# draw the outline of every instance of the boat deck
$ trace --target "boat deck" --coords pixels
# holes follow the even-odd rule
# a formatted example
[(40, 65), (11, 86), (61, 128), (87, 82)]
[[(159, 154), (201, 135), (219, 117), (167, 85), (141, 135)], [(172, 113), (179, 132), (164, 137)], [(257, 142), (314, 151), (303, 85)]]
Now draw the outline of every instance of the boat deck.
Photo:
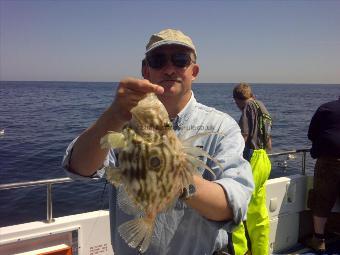
[[(46, 220), (15, 225), (0, 228), (0, 254), (8, 255), (22, 252), (31, 251), (33, 247), (37, 249), (63, 244), (71, 247), (74, 255), (84, 255), (93, 254), (112, 255), (113, 251), (111, 245), (109, 214), (108, 210), (102, 210), (67, 216), (57, 218), (53, 218), (52, 207), (52, 185), (73, 181), (68, 178), (60, 178), (58, 179), (44, 180), (0, 185), (0, 190), (18, 188), (22, 188), (43, 185), (47, 187), (47, 198), (46, 202), (47, 208)], [(313, 185), (313, 177), (305, 174), (304, 168), (306, 164), (305, 159), (306, 150), (300, 150), (294, 152), (302, 152), (304, 156), (302, 157), (303, 174), (298, 174), (271, 179), (267, 181), (266, 186), (267, 193), (266, 200), (270, 221), (270, 246), (271, 254), (317, 254), (310, 249), (303, 245), (305, 239), (311, 236), (313, 232), (312, 213), (307, 204), (309, 191)], [(326, 226), (326, 246), (327, 250), (324, 254), (340, 254), (340, 200), (334, 207)], [(292, 151), (284, 152), (284, 155), (292, 153)]]
[(286, 251), (283, 253), (274, 253), (277, 254), (311, 254), (309, 255), (316, 254), (331, 254), (333, 255), (340, 254), (340, 235), (338, 236), (334, 235), (333, 237), (328, 237), (326, 241), (326, 252), (322, 253), (317, 253), (315, 252), (311, 249), (301, 244), (299, 244), (291, 249)]

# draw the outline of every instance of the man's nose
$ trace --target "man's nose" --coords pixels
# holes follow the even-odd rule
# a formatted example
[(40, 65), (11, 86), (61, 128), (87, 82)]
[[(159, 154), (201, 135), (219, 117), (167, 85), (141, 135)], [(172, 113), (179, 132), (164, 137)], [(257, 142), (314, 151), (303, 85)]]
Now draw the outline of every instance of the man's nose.
[(170, 59), (168, 59), (165, 66), (163, 68), (164, 73), (167, 73), (165, 74), (171, 75), (175, 73), (175, 68), (177, 67), (175, 67)]

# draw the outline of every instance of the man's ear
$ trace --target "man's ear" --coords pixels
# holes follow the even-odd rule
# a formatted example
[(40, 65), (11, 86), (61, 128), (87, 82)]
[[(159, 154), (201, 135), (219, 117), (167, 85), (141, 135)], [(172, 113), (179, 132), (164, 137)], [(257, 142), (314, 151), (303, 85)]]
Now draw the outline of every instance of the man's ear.
[(198, 64), (194, 64), (193, 68), (192, 69), (192, 80), (195, 80), (198, 75), (199, 71), (199, 65)]

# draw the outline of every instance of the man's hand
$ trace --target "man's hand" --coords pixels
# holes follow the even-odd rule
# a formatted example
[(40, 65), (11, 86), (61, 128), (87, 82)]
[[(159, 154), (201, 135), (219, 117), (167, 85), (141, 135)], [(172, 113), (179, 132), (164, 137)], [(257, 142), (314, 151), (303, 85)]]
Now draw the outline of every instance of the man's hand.
[(115, 98), (111, 105), (100, 117), (93, 125), (83, 132), (74, 145), (72, 156), (70, 163), (70, 168), (72, 171), (84, 176), (91, 176), (96, 170), (100, 168), (107, 154), (108, 149), (102, 149), (100, 143), (100, 139), (110, 131), (120, 132), (125, 123), (131, 119), (131, 115), (130, 110), (148, 93), (162, 94), (164, 91), (163, 87), (151, 83), (147, 80), (143, 80), (131, 78), (128, 78), (121, 81), (117, 89), (117, 93)]
[(145, 79), (126, 78), (126, 79), (121, 80), (117, 89), (116, 96), (113, 102), (110, 107), (113, 113), (119, 122), (126, 122), (131, 119), (131, 115), (130, 111), (133, 107), (137, 105), (140, 100), (148, 93), (162, 94), (164, 92), (164, 88), (158, 85), (154, 84), (149, 81)]

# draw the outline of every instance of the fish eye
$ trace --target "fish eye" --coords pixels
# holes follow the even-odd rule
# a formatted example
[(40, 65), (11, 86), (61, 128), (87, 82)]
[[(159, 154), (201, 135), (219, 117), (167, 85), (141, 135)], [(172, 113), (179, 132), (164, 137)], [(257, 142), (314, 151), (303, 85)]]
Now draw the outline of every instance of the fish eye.
[(152, 156), (149, 160), (150, 166), (153, 168), (158, 168), (161, 164), (161, 159), (160, 161), (159, 157), (155, 156)]
[(168, 122), (164, 124), (164, 127), (167, 128), (172, 128), (172, 123), (170, 122)]

